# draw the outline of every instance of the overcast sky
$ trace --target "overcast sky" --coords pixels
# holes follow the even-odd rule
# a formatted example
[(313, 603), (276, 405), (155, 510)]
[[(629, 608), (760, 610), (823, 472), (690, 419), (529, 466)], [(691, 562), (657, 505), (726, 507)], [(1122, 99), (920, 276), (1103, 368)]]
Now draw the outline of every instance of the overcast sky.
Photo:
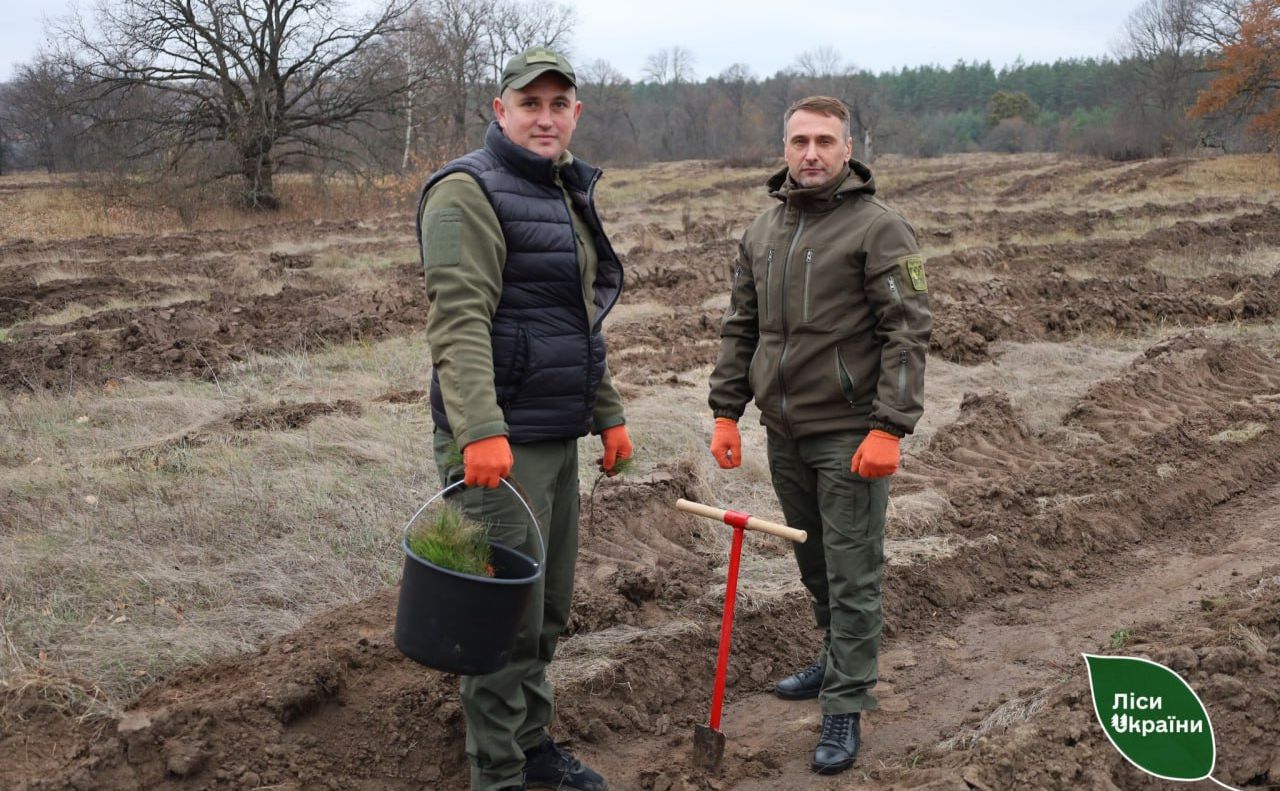
[[(998, 68), (1020, 57), (1029, 62), (1108, 54), (1127, 16), (1139, 1), (1077, 0), (1044, 4), (1033, 0), (883, 0), (874, 4), (852, 0), (639, 0), (633, 4), (616, 0), (568, 0), (578, 12), (573, 47), (577, 64), (604, 58), (632, 79), (641, 78), (646, 57), (660, 49), (680, 45), (693, 53), (697, 77), (714, 76), (735, 62), (747, 63), (758, 77), (768, 76), (792, 64), (801, 52), (827, 46), (837, 49), (849, 63), (877, 72), (923, 64), (953, 65), (957, 60), (990, 61)], [(61, 16), (70, 6), (69, 0), (0, 0), (0, 80), (10, 79), (16, 65), (33, 58), (44, 40), (43, 18)], [(374, 0), (349, 0), (352, 7), (364, 10), (374, 5)]]

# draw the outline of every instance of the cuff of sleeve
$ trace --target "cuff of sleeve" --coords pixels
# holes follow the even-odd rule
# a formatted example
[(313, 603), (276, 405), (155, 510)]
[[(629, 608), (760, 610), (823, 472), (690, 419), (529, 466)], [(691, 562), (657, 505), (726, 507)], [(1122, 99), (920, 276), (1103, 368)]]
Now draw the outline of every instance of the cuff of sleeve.
[(724, 408), (721, 408), (713, 410), (713, 418), (727, 418), (737, 422), (741, 417), (743, 413), (743, 410), (735, 410)]
[(508, 434), (508, 427), (503, 420), (484, 422), (468, 428), (455, 435), (455, 439), (460, 449), (475, 441), (490, 437)]
[(872, 420), (869, 425), (869, 429), (882, 431), (898, 438), (906, 437), (907, 432), (900, 428), (884, 421)]
[(592, 434), (600, 434), (605, 430), (620, 425), (624, 425), (626, 421), (623, 414), (619, 413), (613, 415), (601, 416), (593, 418)]

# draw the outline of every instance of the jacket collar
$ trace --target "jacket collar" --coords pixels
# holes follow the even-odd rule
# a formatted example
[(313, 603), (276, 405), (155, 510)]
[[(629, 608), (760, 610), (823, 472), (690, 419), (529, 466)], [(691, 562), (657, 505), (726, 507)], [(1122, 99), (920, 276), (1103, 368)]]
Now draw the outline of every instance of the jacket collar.
[(855, 193), (874, 194), (876, 190), (872, 173), (866, 165), (852, 158), (836, 177), (824, 184), (814, 187), (801, 187), (792, 180), (785, 166), (765, 182), (771, 196), (794, 207), (810, 211), (829, 211)]
[(566, 187), (585, 192), (597, 170), (593, 167), (575, 158), (567, 150), (557, 161), (540, 156), (511, 141), (504, 133), (497, 121), (492, 121), (486, 131), (484, 147), (503, 161), (507, 167), (521, 177), (531, 182), (555, 185), (557, 170)]

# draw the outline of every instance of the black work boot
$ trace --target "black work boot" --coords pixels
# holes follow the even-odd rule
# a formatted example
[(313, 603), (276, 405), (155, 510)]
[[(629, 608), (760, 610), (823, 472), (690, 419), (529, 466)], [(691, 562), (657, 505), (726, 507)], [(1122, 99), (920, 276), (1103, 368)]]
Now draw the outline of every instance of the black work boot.
[(860, 745), (860, 712), (844, 714), (823, 715), (820, 739), (816, 748), (811, 766), (812, 770), (820, 774), (834, 774), (844, 771), (852, 766)]
[(525, 778), (525, 786), (530, 789), (541, 788), (559, 789), (565, 791), (607, 791), (607, 785), (601, 775), (582, 763), (548, 737), (541, 745), (526, 753)]
[(810, 699), (818, 697), (825, 672), (824, 664), (816, 660), (804, 668), (778, 682), (774, 688), (775, 694), (782, 698), (792, 700)]

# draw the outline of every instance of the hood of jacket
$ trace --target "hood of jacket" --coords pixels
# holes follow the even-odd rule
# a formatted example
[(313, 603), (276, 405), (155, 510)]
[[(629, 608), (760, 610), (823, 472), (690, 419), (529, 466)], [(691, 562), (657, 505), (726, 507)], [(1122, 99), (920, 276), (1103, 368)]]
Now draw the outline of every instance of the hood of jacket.
[(876, 190), (873, 174), (867, 165), (855, 159), (850, 159), (839, 175), (823, 185), (812, 187), (803, 187), (795, 183), (785, 165), (765, 182), (771, 196), (781, 201), (801, 206), (810, 211), (828, 210), (855, 193), (874, 195)]

